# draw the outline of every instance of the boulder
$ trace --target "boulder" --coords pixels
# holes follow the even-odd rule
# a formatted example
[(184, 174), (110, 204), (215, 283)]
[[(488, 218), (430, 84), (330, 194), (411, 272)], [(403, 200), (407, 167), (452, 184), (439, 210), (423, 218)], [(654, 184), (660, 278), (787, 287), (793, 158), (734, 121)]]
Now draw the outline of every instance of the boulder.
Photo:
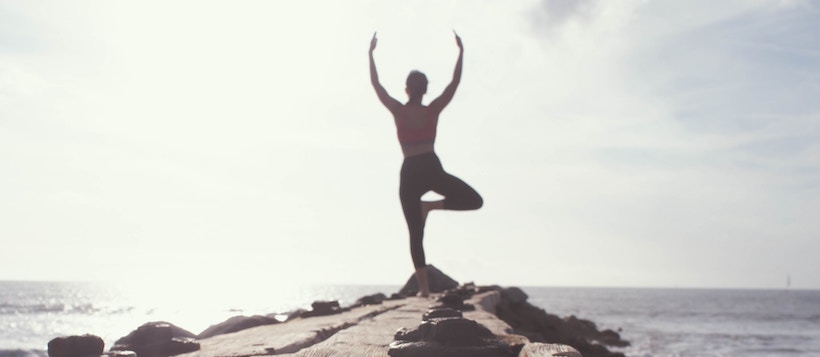
[(49, 357), (75, 357), (100, 356), (103, 352), (104, 346), (104, 342), (102, 338), (94, 335), (87, 334), (85, 335), (80, 335), (59, 337), (55, 338), (48, 342), (48, 353)]
[(462, 346), (478, 346), (483, 344), (487, 341), (494, 339), (495, 336), (489, 329), (473, 320), (462, 318), (440, 318), (438, 319), (432, 319), (425, 322), (432, 324), (434, 328), (433, 335), (435, 341), (443, 345)]
[(358, 299), (354, 306), (375, 305), (382, 304), (387, 298), (386, 294), (380, 293), (364, 296)]
[(509, 288), (501, 289), (500, 293), (502, 298), (510, 303), (510, 304), (515, 305), (523, 303), (527, 301), (528, 295), (524, 291), (519, 288), (515, 287), (511, 287)]
[(323, 316), (341, 313), (346, 310), (341, 308), (337, 299), (332, 301), (316, 301), (311, 304), (312, 310), (301, 313), (301, 317), (306, 317)]
[(203, 339), (214, 336), (224, 334), (235, 332), (254, 327), (279, 323), (280, 321), (272, 317), (256, 315), (252, 316), (234, 316), (223, 322), (209, 327), (196, 336), (199, 339)]
[[(429, 286), (430, 292), (437, 293), (442, 292), (448, 289), (454, 288), (459, 286), (459, 283), (436, 268), (432, 265), (427, 265), (428, 284)], [(419, 291), (417, 282), (414, 274), (411, 275), (404, 287), (397, 293), (406, 296), (415, 296)]]
[(192, 333), (167, 322), (162, 321), (146, 323), (139, 327), (128, 335), (116, 341), (111, 351), (134, 351), (140, 357), (166, 357), (199, 350), (199, 344), (195, 339), (196, 336)]
[(389, 345), (388, 356), (399, 357), (434, 357), (438, 356), (459, 357), (476, 357), (487, 356), (502, 357), (507, 356), (511, 357), (517, 355), (517, 347), (505, 343), (497, 337), (488, 329), (475, 321), (458, 317), (447, 317), (443, 318), (431, 318), (421, 323), (416, 329), (400, 329), (395, 336), (395, 341)]

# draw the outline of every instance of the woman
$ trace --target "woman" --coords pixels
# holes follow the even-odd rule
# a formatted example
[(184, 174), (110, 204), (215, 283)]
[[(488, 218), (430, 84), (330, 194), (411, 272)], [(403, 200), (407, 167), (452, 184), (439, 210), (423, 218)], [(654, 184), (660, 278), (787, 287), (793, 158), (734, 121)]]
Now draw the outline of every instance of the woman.
[[(371, 81), (380, 101), (392, 112), (404, 158), (400, 176), (400, 198), (410, 237), (410, 248), (420, 296), (429, 296), (429, 290), (423, 242), (424, 228), (427, 215), (431, 210), (476, 210), (484, 204), (481, 196), (470, 186), (458, 178), (445, 172), (434, 150), (437, 123), (441, 112), (452, 99), (460, 81), (462, 69), (463, 47), (460, 37), (455, 33), (455, 38), (459, 53), (452, 80), (441, 95), (426, 106), (422, 104), (422, 98), (427, 90), (427, 77), (422, 73), (414, 70), (408, 75), (406, 83), (406, 92), (409, 98), (404, 105), (389, 95), (379, 81), (373, 55), (377, 42), (375, 32), (369, 50)], [(422, 201), (422, 196), (432, 190), (445, 198), (437, 201)]]

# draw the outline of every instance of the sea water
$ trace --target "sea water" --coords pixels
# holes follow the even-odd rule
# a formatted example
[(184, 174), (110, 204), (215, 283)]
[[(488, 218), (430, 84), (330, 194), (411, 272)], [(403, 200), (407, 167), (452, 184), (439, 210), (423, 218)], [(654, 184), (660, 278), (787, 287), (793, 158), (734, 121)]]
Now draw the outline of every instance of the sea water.
[[(676, 356), (820, 356), (820, 291), (794, 290), (635, 289), (523, 287), (531, 303), (561, 317), (572, 315), (594, 321), (600, 329), (620, 330), (622, 337), (632, 342), (630, 347), (618, 349), (628, 356), (647, 357)], [(309, 307), (314, 300), (339, 300), (343, 306), (353, 304), (358, 297), (379, 292), (389, 294), (397, 291), (400, 286), (280, 286), (258, 282), (248, 286), (237, 284), (233, 286), (177, 283), (167, 286), (90, 283), (44, 282), (0, 282), (0, 357), (46, 356), (46, 343), (57, 336), (91, 333), (103, 337), (107, 349), (117, 339), (149, 321), (167, 321), (195, 333), (232, 316), (278, 313)]]
[(606, 288), (540, 288), (532, 287), (523, 289), (530, 295), (530, 302), (560, 316), (574, 315), (592, 320), (600, 329), (608, 328), (620, 331), (622, 337), (632, 343), (631, 347), (619, 350), (630, 356), (748, 356), (752, 357), (773, 356), (820, 356), (820, 290), (727, 290), (705, 289), (628, 289)]

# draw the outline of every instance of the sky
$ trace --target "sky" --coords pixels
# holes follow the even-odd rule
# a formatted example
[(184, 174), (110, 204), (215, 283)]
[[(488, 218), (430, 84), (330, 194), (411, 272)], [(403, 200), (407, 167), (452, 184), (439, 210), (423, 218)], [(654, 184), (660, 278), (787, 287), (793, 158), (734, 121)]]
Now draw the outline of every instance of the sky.
[(471, 184), (484, 197), (484, 208), (470, 212), (432, 212), (424, 238), (428, 261), (458, 281), (505, 285), (739, 288), (784, 288), (789, 277), (793, 288), (820, 289), (820, 76), (820, 3), (808, 1), (758, 0), (734, 1), (561, 0), (483, 1), (48, 1), (28, 2), (0, 0), (0, 259), (0, 280), (86, 280), (238, 282), (248, 284), (403, 284), (412, 272), (408, 237), (398, 198), (398, 173), (403, 159), (390, 113), (380, 104), (369, 82), (367, 48), (375, 31), (379, 42), (374, 54), (382, 83), (394, 98), (405, 101), (403, 81), (410, 70), (422, 70), (430, 80), (428, 103), (449, 83), (458, 53), (452, 30), (464, 41), (464, 71), (459, 90), (440, 118), (436, 150), (446, 170)]

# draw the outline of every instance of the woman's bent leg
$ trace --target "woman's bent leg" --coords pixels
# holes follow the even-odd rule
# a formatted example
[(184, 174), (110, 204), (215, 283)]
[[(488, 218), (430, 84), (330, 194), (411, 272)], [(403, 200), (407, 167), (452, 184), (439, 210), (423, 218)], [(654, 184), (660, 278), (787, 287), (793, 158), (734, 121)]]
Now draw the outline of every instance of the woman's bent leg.
[(478, 192), (461, 179), (447, 173), (443, 173), (436, 181), (432, 190), (437, 193), (445, 197), (443, 201), (443, 209), (448, 210), (475, 210), (483, 207), (483, 200)]

